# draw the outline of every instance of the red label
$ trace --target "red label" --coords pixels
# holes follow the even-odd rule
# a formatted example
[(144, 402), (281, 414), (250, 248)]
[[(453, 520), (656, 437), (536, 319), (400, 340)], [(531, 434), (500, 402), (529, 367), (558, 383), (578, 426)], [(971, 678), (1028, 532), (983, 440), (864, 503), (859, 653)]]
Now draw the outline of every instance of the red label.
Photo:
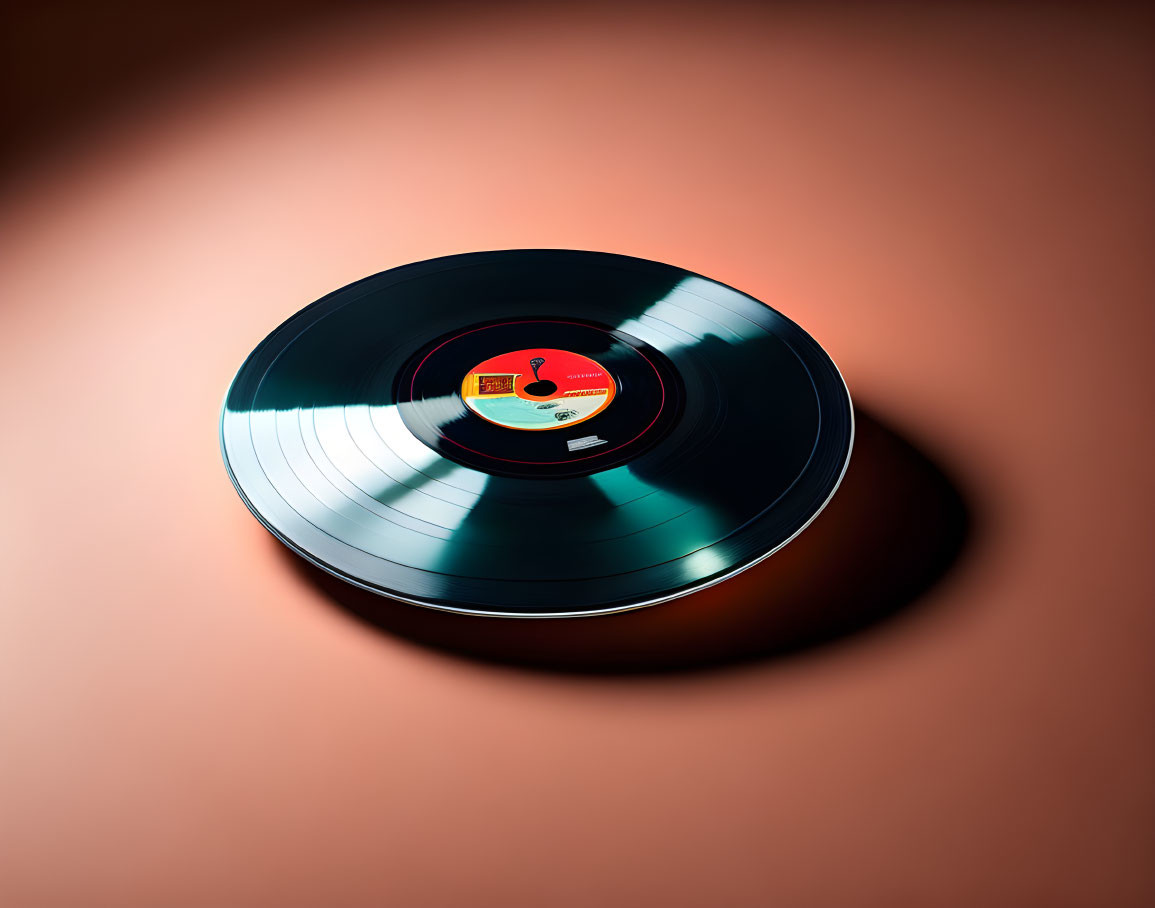
[(531, 431), (554, 429), (571, 426), (591, 418), (606, 408), (616, 395), (616, 384), (608, 372), (592, 359), (566, 350), (542, 348), (531, 348), (502, 354), (481, 362), (466, 375), (461, 386), (462, 397), (468, 407), (480, 417), (507, 428)]

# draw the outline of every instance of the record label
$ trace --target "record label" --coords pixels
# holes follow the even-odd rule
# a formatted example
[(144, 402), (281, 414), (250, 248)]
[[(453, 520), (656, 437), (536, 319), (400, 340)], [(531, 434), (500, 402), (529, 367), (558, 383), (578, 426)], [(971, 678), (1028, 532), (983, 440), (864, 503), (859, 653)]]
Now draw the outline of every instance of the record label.
[(662, 354), (640, 340), (603, 325), (572, 320), (525, 318), (470, 326), (445, 336), (417, 352), (402, 371), (396, 389), (399, 416), (414, 435), (438, 454), (487, 473), (533, 479), (551, 479), (600, 471), (629, 461), (664, 436), (676, 422), (682, 400), (678, 376)]
[(500, 426), (523, 431), (555, 430), (572, 426), (594, 417), (609, 405), (616, 393), (616, 384), (608, 372), (592, 359), (567, 350), (531, 348), (491, 357), (475, 366), (462, 382), (461, 395), (467, 407), (483, 419)]

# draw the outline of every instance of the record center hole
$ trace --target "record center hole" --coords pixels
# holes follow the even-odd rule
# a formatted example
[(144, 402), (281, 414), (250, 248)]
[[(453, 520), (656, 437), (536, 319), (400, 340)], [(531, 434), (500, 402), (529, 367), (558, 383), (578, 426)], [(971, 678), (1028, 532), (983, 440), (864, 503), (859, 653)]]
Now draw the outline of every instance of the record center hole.
[(527, 394), (538, 397), (546, 397), (556, 392), (557, 386), (554, 382), (547, 380), (537, 380), (524, 386), (523, 391)]

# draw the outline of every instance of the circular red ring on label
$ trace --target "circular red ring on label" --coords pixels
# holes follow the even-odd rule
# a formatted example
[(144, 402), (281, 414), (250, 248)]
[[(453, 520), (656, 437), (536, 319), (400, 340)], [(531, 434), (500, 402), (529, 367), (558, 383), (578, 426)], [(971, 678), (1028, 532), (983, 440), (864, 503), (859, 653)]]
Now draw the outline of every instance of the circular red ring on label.
[(527, 348), (497, 355), (480, 362), (466, 374), (461, 385), (461, 397), (470, 410), (490, 423), (521, 431), (545, 431), (573, 426), (601, 413), (613, 400), (617, 392), (616, 384), (608, 372), (593, 359), (567, 350), (554, 348)]
[[(636, 339), (604, 326), (571, 320), (544, 318), (523, 318), (468, 327), (415, 354), (398, 379), (406, 393), (397, 393), (401, 419), (416, 437), (439, 453), (475, 469), (535, 478), (572, 473), (579, 475), (610, 468), (635, 457), (640, 447), (662, 437), (681, 413), (681, 386), (669, 363)], [(531, 360), (551, 354), (580, 357), (590, 372), (605, 371), (614, 383), (614, 396), (630, 388), (628, 406), (602, 407), (588, 425), (598, 427), (594, 434), (585, 425), (576, 428), (576, 435), (544, 431), (505, 431), (510, 427), (486, 418), (464, 403), (466, 378), (508, 353)], [(452, 394), (472, 418), (449, 417), (439, 402)], [(504, 373), (525, 372), (524, 383), (551, 380), (543, 363), (535, 379), (531, 362)], [(538, 387), (522, 393), (538, 403), (555, 402), (559, 393)], [(564, 426), (574, 426), (573, 419), (554, 420)], [(506, 334), (508, 343), (494, 343), (499, 334)], [(460, 355), (471, 346), (474, 356)], [(590, 355), (574, 353), (577, 349), (588, 350)], [(495, 384), (486, 390), (505, 391)], [(613, 359), (613, 372), (604, 365)], [(472, 362), (478, 363), (467, 371), (464, 367)], [(507, 353), (492, 355), (495, 348)], [(473, 357), (488, 356), (479, 362)]]

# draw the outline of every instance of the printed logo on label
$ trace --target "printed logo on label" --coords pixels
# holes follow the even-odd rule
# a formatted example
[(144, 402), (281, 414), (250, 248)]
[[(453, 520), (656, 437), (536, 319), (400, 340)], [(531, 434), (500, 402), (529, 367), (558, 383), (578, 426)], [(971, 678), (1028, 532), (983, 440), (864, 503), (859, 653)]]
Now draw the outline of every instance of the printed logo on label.
[[(608, 372), (592, 359), (572, 352), (558, 349), (534, 348), (501, 354), (481, 362), (466, 375), (461, 385), (461, 396), (467, 407), (483, 419), (511, 429), (535, 431), (568, 427), (592, 418), (608, 406), (616, 394), (616, 384)], [(587, 446), (604, 443), (594, 435), (569, 442), (571, 451), (582, 449), (573, 445), (581, 441)]]

